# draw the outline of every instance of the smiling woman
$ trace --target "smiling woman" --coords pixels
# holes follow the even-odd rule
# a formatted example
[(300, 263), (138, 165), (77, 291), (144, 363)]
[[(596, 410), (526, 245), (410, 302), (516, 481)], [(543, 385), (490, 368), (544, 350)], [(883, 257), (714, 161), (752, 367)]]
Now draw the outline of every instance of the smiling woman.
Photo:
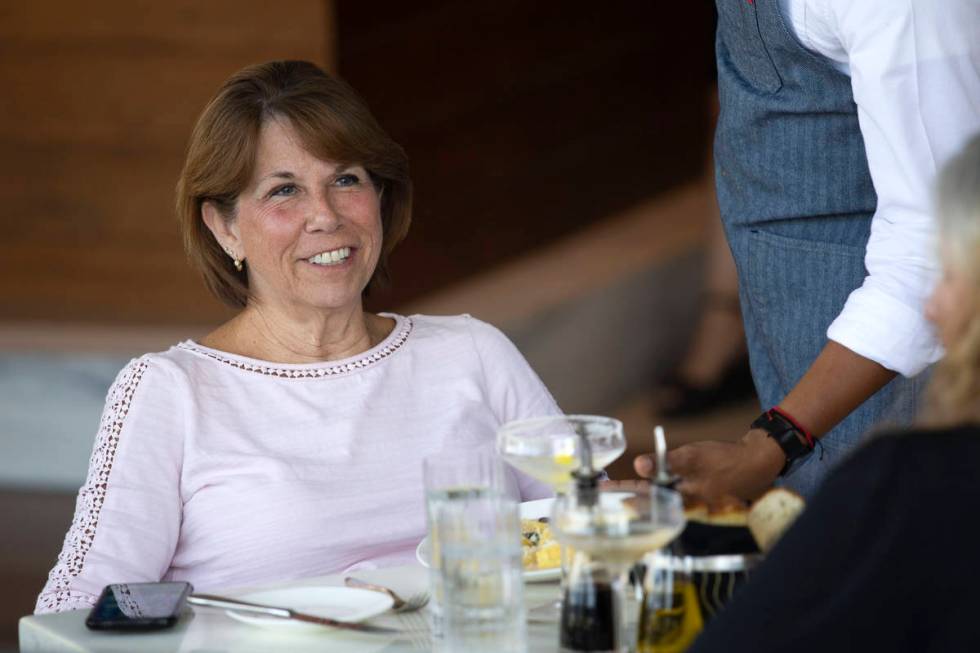
[[(188, 341), (129, 362), (110, 389), (89, 469), (62, 552), (37, 603), (38, 613), (90, 606), (104, 585), (114, 582), (186, 580), (202, 591), (411, 562), (425, 529), (421, 460), (437, 452), (492, 450), (496, 428), (510, 420), (560, 413), (552, 397), (515, 347), (496, 328), (467, 316), (443, 317), (365, 313), (361, 296), (385, 278), (387, 257), (407, 231), (411, 213), (411, 186), (406, 155), (377, 124), (364, 104), (348, 86), (304, 62), (274, 62), (248, 68), (233, 76), (206, 107), (194, 130), (177, 190), (178, 215), (188, 253), (216, 296), (241, 311), (200, 341)], [(511, 470), (508, 491), (523, 500), (547, 497), (551, 490)]]
[(177, 211), (187, 250), (214, 293), (234, 307), (245, 307), (248, 291), (248, 276), (229, 267), (230, 260), (199, 219), (206, 202), (216, 208), (228, 219), (234, 219), (238, 197), (261, 176), (268, 175), (283, 186), (280, 194), (287, 195), (294, 170), (270, 168), (256, 175), (261, 144), (276, 149), (267, 132), (272, 123), (289, 133), (284, 135), (308, 157), (340, 167), (356, 163), (368, 175), (380, 198), (384, 246), (371, 285), (387, 281), (387, 257), (404, 237), (411, 221), (412, 188), (407, 157), (402, 148), (388, 137), (353, 90), (341, 80), (330, 77), (308, 62), (274, 62), (243, 70), (228, 80), (203, 111), (192, 135), (185, 166), (177, 187)]
[[(382, 248), (381, 196), (366, 168), (359, 164), (342, 164), (320, 159), (308, 150), (286, 118), (271, 117), (260, 129), (252, 178), (240, 194), (231, 216), (215, 202), (205, 198), (201, 206), (202, 219), (229, 258), (241, 262), (249, 296), (243, 313), (204, 339), (204, 344), (239, 354), (299, 363), (346, 355), (345, 347), (359, 348), (361, 342), (308, 341), (312, 324), (318, 333), (344, 334), (325, 323), (328, 319), (347, 324), (362, 314), (362, 294), (375, 274)], [(374, 345), (390, 332), (393, 321), (368, 318), (366, 334)], [(264, 331), (268, 340), (256, 340), (247, 336), (254, 328)]]
[[(246, 309), (237, 317), (204, 339), (203, 344), (241, 354), (296, 363), (341, 357), (362, 345), (365, 337), (373, 346), (391, 330), (391, 321), (365, 315), (363, 331), (326, 326), (325, 321), (347, 324), (360, 322), (362, 293), (387, 280), (387, 257), (406, 233), (410, 222), (412, 189), (405, 152), (387, 136), (351, 87), (304, 62), (275, 62), (244, 70), (231, 78), (204, 110), (195, 129), (177, 192), (177, 207), (187, 250), (213, 292), (228, 304)], [(260, 341), (249, 336), (255, 328), (265, 332)], [(328, 343), (314, 333), (332, 334)]]

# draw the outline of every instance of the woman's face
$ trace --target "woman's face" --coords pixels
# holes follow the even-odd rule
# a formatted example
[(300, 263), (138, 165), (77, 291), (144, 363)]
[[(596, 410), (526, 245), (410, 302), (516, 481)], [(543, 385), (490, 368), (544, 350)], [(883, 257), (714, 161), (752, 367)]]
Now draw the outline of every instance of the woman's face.
[[(238, 198), (236, 218), (225, 225), (233, 241), (232, 252), (246, 262), (250, 291), (257, 303), (291, 309), (360, 309), (362, 292), (370, 280), (379, 259), (382, 241), (379, 195), (365, 169), (361, 165), (343, 166), (319, 159), (306, 150), (288, 122), (273, 119), (266, 122), (261, 129), (252, 181)], [(219, 236), (222, 245), (230, 245)]]
[(942, 259), (945, 261), (943, 275), (933, 292), (926, 308), (926, 317), (936, 326), (939, 337), (945, 347), (949, 349), (962, 337), (977, 307), (973, 304), (976, 302), (977, 290), (968, 275), (949, 263), (951, 259), (944, 248)]

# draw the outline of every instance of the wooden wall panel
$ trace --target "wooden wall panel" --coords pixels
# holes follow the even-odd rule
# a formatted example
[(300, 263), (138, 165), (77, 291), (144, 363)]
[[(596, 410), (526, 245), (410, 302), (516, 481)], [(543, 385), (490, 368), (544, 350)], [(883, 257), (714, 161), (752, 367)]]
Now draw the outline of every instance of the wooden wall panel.
[(0, 9), (0, 321), (31, 321), (180, 324), (214, 323), (227, 315), (184, 262), (173, 217), (173, 189), (192, 121), (221, 81), (244, 64), (275, 58), (307, 58), (333, 67), (365, 97), (382, 124), (409, 152), (416, 184), (415, 221), (406, 243), (394, 254), (394, 287), (372, 297), (368, 307), (389, 310), (516, 258), (701, 175), (708, 138), (713, 12), (709, 3), (586, 2), (582, 0), (500, 1), (491, 4), (450, 0), (366, 3), (313, 0), (104, 1), (90, 5), (54, 0), (43, 3), (5, 3)]
[(193, 120), (224, 78), (245, 65), (275, 58), (302, 58), (333, 67), (332, 11), (327, 0), (154, 1), (108, 0), (93, 4), (60, 0), (40, 3), (4, 3), (0, 17), (0, 319), (111, 322), (213, 323), (225, 313), (185, 263), (173, 217), (173, 190)]
[(491, 3), (450, 0), (419, 0), (397, 3), (337, 2), (338, 70), (363, 95), (382, 124), (409, 152), (416, 188), (415, 219), (407, 240), (393, 255), (393, 288), (371, 299), (377, 309), (403, 305), (445, 286), (516, 258), (536, 255), (540, 248), (701, 176), (709, 140), (713, 55), (714, 7), (704, 0), (672, 3), (631, 0), (497, 0)]

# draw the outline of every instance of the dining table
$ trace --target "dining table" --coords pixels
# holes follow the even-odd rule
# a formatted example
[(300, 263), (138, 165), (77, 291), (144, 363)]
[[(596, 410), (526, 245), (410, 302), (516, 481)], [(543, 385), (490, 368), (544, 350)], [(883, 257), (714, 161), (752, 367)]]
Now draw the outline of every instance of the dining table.
[[(320, 652), (400, 653), (444, 650), (441, 641), (431, 635), (427, 608), (401, 613), (388, 612), (371, 619), (370, 623), (397, 629), (397, 634), (374, 634), (328, 628), (300, 629), (255, 626), (232, 619), (223, 609), (188, 607), (175, 626), (162, 630), (131, 633), (89, 630), (84, 623), (89, 610), (85, 609), (22, 617), (19, 622), (19, 644), (21, 653), (133, 652), (238, 653), (280, 651), (291, 653)], [(384, 569), (358, 570), (354, 575), (371, 583), (388, 587), (404, 597), (429, 587), (429, 570), (418, 564)], [(556, 620), (529, 620), (526, 650), (545, 653), (559, 650), (559, 626)], [(343, 586), (345, 574), (318, 577), (223, 590), (221, 594), (233, 597), (260, 591), (300, 587)], [(559, 596), (558, 581), (525, 583), (525, 604), (528, 610), (553, 603)]]

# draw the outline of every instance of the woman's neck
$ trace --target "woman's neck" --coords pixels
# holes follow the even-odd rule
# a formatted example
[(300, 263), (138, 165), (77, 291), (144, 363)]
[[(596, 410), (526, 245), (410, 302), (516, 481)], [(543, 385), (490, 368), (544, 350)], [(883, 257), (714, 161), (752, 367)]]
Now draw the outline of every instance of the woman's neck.
[(348, 358), (369, 350), (387, 337), (395, 325), (393, 320), (364, 312), (360, 306), (342, 311), (311, 311), (302, 316), (291, 315), (260, 305), (250, 303), (241, 313), (202, 340), (203, 345), (227, 352), (267, 361), (290, 364), (313, 363)]

